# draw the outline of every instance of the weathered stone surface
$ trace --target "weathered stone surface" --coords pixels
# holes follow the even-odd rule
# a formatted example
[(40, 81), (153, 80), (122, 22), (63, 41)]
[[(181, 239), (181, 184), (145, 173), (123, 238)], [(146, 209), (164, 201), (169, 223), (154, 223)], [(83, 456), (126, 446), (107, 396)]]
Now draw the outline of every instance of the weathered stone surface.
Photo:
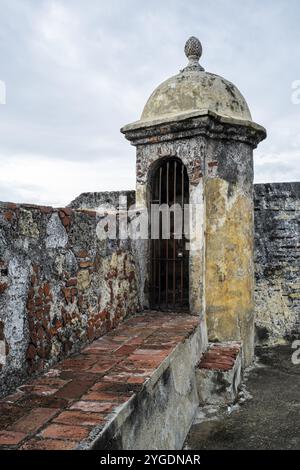
[[(62, 358), (77, 350), (85, 344), (109, 331), (128, 315), (136, 313), (139, 309), (135, 264), (129, 239), (123, 241), (121, 246), (117, 240), (98, 240), (96, 232), (99, 217), (94, 212), (76, 211), (69, 208), (54, 209), (35, 206), (12, 205), (0, 203), (0, 306), (1, 362), (0, 369), (1, 395), (11, 390), (29, 375), (39, 373)], [(7, 211), (12, 215), (7, 218)]]
[[(160, 449), (181, 449), (195, 412), (198, 401), (194, 368), (201, 353), (206, 346), (201, 339), (201, 329), (196, 317), (190, 317), (190, 322), (194, 320), (196, 328), (189, 336), (170, 353), (166, 353), (165, 360), (159, 359), (155, 366), (152, 362), (152, 370), (156, 369), (154, 373), (150, 374), (150, 378), (143, 377), (144, 387), (114, 414), (105, 427), (101, 426), (93, 431), (85, 442), (81, 443), (79, 448), (86, 449)], [(135, 360), (137, 364), (141, 363), (143, 354), (139, 354)], [(149, 360), (153, 357), (153, 350), (143, 356), (147, 356)], [(125, 376), (119, 376), (116, 383), (124, 381)], [(130, 386), (131, 382), (126, 382)]]
[[(19, 387), (19, 391), (13, 396), (4, 397), (0, 404), (0, 447), (7, 448), (36, 449), (98, 448), (105, 449), (115, 448), (120, 449), (180, 449), (198, 405), (194, 368), (206, 346), (202, 341), (200, 327), (197, 317), (171, 313), (148, 312), (144, 315), (138, 315), (125, 321), (112, 331), (83, 349), (82, 353), (64, 360), (38, 378), (31, 380), (25, 385)], [(95, 364), (101, 369), (102, 364), (106, 365), (110, 362), (111, 367), (98, 372), (93, 369)]]
[(251, 115), (249, 109), (245, 100), (239, 91), (232, 83), (217, 75), (199, 70), (184, 70), (179, 74), (172, 77), (161, 84), (152, 94), (147, 102), (142, 114), (141, 121), (151, 119), (163, 116), (178, 115), (182, 113), (197, 110), (213, 111), (221, 115), (240, 119), (251, 120)]
[[(215, 172), (206, 182), (206, 264), (205, 275), (206, 313), (209, 341), (242, 341), (244, 346), (244, 360), (249, 364), (252, 360), (254, 348), (254, 304), (253, 300), (254, 286), (253, 241), (253, 221), (252, 180), (253, 174), (251, 162), (252, 158), (251, 150), (245, 146), (233, 144), (227, 146), (226, 154), (232, 154), (227, 164), (223, 160), (223, 152), (220, 147), (214, 149), (212, 153), (218, 165)], [(244, 160), (244, 170), (230, 172), (229, 167), (233, 160), (237, 169)]]
[(193, 450), (200, 450), (200, 453), (207, 450), (228, 452), (239, 450), (245, 453), (245, 450), (268, 450), (268, 452), (283, 450), (293, 450), (297, 451), (300, 447), (299, 425), (300, 421), (299, 393), (300, 385), (300, 366), (291, 362), (291, 345), (279, 345), (274, 347), (262, 348), (257, 348), (256, 353), (258, 360), (257, 366), (248, 371), (247, 375), (246, 388), (239, 393), (239, 400), (237, 406), (228, 408), (211, 405), (206, 407), (199, 407), (195, 420), (187, 438), (185, 447), (186, 451)]
[(255, 270), (256, 280), (255, 297), (256, 319), (256, 335), (258, 343), (271, 344), (290, 339), (294, 337), (299, 337), (300, 325), (300, 197), (300, 183), (275, 183), (271, 184), (255, 184)]
[(196, 378), (199, 401), (199, 405), (228, 405), (234, 403), (238, 394), (238, 390), (242, 377), (242, 349), (240, 343), (232, 342), (226, 343), (218, 343), (209, 345), (208, 350), (204, 353), (196, 370)]
[[(149, 116), (143, 115), (141, 120), (120, 129), (136, 148), (136, 201), (137, 207), (145, 209), (149, 206), (149, 199), (153, 171), (162, 159), (178, 157), (185, 165), (189, 179), (189, 199), (191, 216), (189, 224), (190, 237), (189, 256), (189, 302), (190, 312), (201, 316), (204, 337), (207, 331), (209, 341), (242, 341), (245, 365), (253, 360), (254, 342), (254, 303), (253, 222), (253, 150), (266, 135), (264, 128), (242, 117), (238, 119), (234, 112), (226, 117), (214, 109), (186, 109), (185, 104), (189, 102), (188, 90), (184, 89), (185, 73), (180, 77), (165, 83), (158, 93), (158, 97), (149, 100), (151, 110)], [(149, 288), (150, 244), (146, 241), (138, 244), (137, 261), (140, 297), (142, 305), (149, 306)], [(201, 81), (201, 72), (197, 71), (198, 78), (189, 77), (187, 83), (191, 82), (190, 87), (193, 92), (192, 103), (206, 93), (206, 86)], [(163, 108), (169, 100), (173, 103), (165, 107), (171, 110), (174, 103), (174, 113), (170, 115)], [(214, 103), (213, 97), (209, 95), (209, 103)], [(183, 106), (182, 113), (176, 106)], [(194, 78), (198, 82), (194, 89)]]
[(63, 248), (67, 245), (68, 237), (66, 231), (62, 224), (60, 219), (57, 213), (53, 213), (50, 218), (46, 228), (47, 237), (46, 240), (46, 248)]
[(74, 209), (85, 209), (97, 211), (101, 212), (104, 211), (114, 210), (119, 208), (120, 197), (127, 197), (127, 205), (128, 207), (132, 206), (135, 202), (135, 191), (133, 190), (131, 191), (117, 191), (97, 192), (93, 192), (83, 193), (70, 203), (69, 206)]
[(45, 438), (47, 439), (38, 438), (40, 439), (32, 439), (26, 442), (21, 448), (21, 450), (56, 450), (60, 451), (65, 450), (72, 450), (76, 448), (77, 444), (75, 441), (59, 439), (60, 440)]

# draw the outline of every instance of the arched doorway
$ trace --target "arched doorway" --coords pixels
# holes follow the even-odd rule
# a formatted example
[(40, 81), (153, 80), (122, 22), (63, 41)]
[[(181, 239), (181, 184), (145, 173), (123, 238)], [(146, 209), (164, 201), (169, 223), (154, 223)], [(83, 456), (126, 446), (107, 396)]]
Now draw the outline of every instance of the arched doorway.
[(188, 214), (184, 212), (185, 205), (189, 203), (189, 181), (187, 171), (183, 163), (178, 158), (169, 158), (163, 160), (153, 171), (150, 188), (151, 193), (150, 198), (151, 203), (150, 214), (151, 253), (150, 292), (150, 304), (152, 309), (179, 311), (189, 310), (189, 254), (184, 226), (188, 226), (187, 219)]

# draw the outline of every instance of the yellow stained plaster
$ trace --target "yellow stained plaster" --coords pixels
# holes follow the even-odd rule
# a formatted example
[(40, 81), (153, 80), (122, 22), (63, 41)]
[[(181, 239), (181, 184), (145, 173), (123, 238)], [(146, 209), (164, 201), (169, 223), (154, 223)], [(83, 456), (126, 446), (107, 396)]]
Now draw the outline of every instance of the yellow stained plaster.
[(209, 339), (221, 341), (232, 340), (243, 340), (248, 359), (252, 354), (253, 314), (253, 292), (254, 288), (253, 269), (253, 212), (251, 199), (239, 191), (238, 187), (234, 188), (230, 196), (228, 189), (229, 182), (216, 178), (207, 181), (206, 188), (206, 271), (205, 275), (207, 324)]

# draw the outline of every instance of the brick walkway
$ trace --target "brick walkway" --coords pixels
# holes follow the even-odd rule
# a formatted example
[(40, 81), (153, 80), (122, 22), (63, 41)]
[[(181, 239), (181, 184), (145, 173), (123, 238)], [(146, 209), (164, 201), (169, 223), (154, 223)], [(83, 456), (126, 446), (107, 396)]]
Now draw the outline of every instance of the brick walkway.
[(0, 401), (0, 449), (74, 449), (88, 437), (93, 428), (104, 425), (118, 412), (118, 408), (141, 390), (144, 384), (173, 349), (194, 331), (199, 322), (198, 318), (187, 315), (147, 312), (147, 314), (131, 318), (111, 332), (87, 346), (81, 352), (61, 362), (41, 376), (19, 387), (15, 393), (6, 397)]

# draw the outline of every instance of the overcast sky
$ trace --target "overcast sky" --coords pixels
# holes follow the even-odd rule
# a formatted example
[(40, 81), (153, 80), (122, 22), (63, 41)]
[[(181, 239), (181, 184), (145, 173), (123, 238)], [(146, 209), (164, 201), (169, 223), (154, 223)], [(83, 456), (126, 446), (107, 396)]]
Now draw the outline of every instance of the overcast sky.
[(67, 204), (81, 192), (135, 188), (135, 151), (119, 132), (120, 127), (139, 118), (146, 100), (157, 85), (187, 64), (183, 49), (186, 40), (191, 34), (199, 37), (203, 46), (202, 64), (206, 70), (221, 75), (236, 84), (247, 100), (254, 120), (267, 128), (268, 138), (255, 152), (255, 182), (300, 181), (300, 106), (292, 103), (292, 83), (300, 78), (300, 0), (146, 0), (0, 0), (0, 79), (6, 83), (6, 105), (0, 105), (0, 200), (5, 201), (42, 203), (56, 206)]

